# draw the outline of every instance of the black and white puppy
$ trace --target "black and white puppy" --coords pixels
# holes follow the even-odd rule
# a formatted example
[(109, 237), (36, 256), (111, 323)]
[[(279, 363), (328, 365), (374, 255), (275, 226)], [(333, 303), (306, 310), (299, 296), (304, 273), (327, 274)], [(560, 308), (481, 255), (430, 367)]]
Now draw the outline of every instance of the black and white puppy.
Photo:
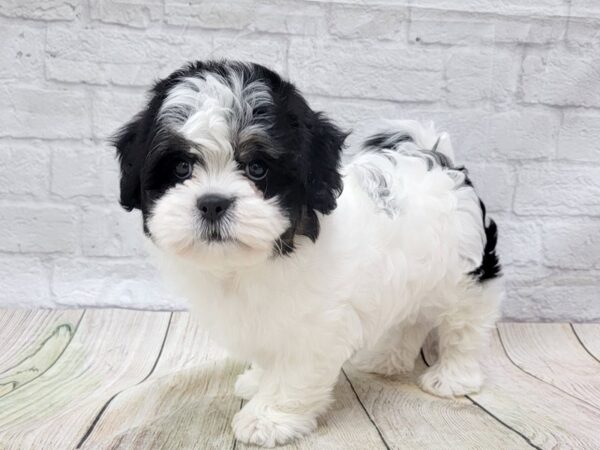
[(502, 290), (496, 253), (496, 231), (463, 168), (455, 167), (449, 137), (412, 121), (392, 122), (367, 139), (361, 148), (348, 153), (342, 165), (342, 150), (346, 135), (322, 114), (312, 110), (294, 86), (263, 66), (238, 62), (191, 62), (154, 86), (147, 107), (122, 129), (114, 140), (121, 165), (121, 204), (127, 209), (141, 209), (145, 232), (154, 245), (164, 271), (199, 312), (199, 318), (216, 339), (235, 356), (253, 365), (237, 379), (236, 394), (250, 400), (232, 421), (236, 438), (244, 442), (274, 447), (310, 432), (332, 400), (332, 391), (343, 363), (349, 360), (361, 369), (388, 375), (411, 370), (425, 337), (435, 328), (439, 343), (439, 361), (420, 376), (420, 385), (426, 391), (443, 397), (477, 392), (483, 380), (477, 359), (497, 316)]

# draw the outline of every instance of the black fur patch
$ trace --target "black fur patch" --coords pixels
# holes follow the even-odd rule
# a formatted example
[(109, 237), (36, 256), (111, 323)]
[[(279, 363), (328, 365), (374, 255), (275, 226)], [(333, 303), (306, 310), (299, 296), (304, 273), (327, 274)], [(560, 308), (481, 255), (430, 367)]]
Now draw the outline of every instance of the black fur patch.
[(473, 184), (469, 176), (469, 173), (467, 169), (463, 166), (458, 166), (460, 167), (455, 167), (455, 170), (459, 170), (460, 171), (464, 174), (465, 178), (464, 181), (464, 185), (471, 187), (473, 187)]
[(432, 170), (435, 166), (439, 167), (453, 169), (452, 161), (443, 153), (432, 150), (420, 150), (420, 152), (426, 160), (428, 164), (428, 170)]
[(498, 236), (496, 223), (490, 219), (488, 224), (486, 227), (486, 207), (480, 199), (480, 205), (482, 212), (483, 222), (486, 238), (486, 243), (484, 249), (483, 257), (481, 265), (476, 269), (470, 273), (477, 281), (482, 282), (496, 278), (501, 275), (501, 266), (496, 252), (497, 238)]
[(370, 136), (363, 144), (363, 148), (367, 150), (395, 150), (401, 153), (405, 153), (409, 156), (419, 157), (426, 161), (429, 171), (436, 167), (448, 168), (453, 169), (453, 162), (444, 154), (435, 150), (436, 145), (433, 149), (421, 149), (409, 151), (404, 151), (402, 147), (399, 148), (399, 144), (406, 142), (414, 142), (410, 135), (391, 131), (389, 132), (383, 132)]
[(404, 142), (412, 142), (412, 138), (408, 135), (404, 134), (388, 132), (389, 133), (383, 132), (371, 136), (362, 144), (365, 149), (371, 148), (378, 149), (394, 149), (399, 143)]

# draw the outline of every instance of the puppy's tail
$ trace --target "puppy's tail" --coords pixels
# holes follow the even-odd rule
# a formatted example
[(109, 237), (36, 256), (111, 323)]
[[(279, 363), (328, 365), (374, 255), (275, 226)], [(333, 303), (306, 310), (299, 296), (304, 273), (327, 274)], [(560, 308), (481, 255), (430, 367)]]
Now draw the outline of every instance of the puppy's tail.
[(387, 121), (380, 131), (368, 137), (363, 144), (363, 149), (379, 149), (396, 150), (402, 152), (413, 152), (417, 150), (423, 151), (429, 153), (432, 157), (437, 155), (439, 159), (449, 160), (444, 165), (451, 165), (454, 160), (454, 153), (450, 138), (448, 134), (444, 132), (438, 134), (432, 121), (425, 125), (417, 121), (409, 120)]

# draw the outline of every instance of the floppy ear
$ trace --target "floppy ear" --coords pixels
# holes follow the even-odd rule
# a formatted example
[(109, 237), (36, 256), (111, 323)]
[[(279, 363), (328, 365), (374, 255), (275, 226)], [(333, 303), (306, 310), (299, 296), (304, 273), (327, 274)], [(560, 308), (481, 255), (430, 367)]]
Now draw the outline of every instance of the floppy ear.
[(158, 81), (150, 91), (150, 99), (144, 109), (118, 131), (112, 139), (113, 144), (117, 150), (117, 156), (120, 163), (121, 178), (120, 183), (120, 202), (124, 209), (129, 210), (142, 208), (141, 180), (143, 167), (150, 148), (153, 135), (153, 131), (156, 127), (155, 120), (168, 91), (187, 71), (200, 69), (201, 62), (190, 64), (179, 70), (174, 72), (166, 78)]
[(311, 154), (307, 185), (308, 207), (327, 215), (336, 207), (337, 197), (341, 194), (343, 186), (342, 179), (339, 169), (341, 154), (347, 134), (342, 131), (321, 113), (317, 111), (314, 115), (310, 125), (311, 133), (310, 149)]
[(117, 152), (117, 157), (120, 164), (120, 203), (123, 208), (130, 212), (133, 208), (141, 209), (141, 173), (147, 152), (147, 147), (143, 139), (141, 125), (142, 120), (141, 113), (120, 129), (112, 139), (113, 144), (116, 148)]

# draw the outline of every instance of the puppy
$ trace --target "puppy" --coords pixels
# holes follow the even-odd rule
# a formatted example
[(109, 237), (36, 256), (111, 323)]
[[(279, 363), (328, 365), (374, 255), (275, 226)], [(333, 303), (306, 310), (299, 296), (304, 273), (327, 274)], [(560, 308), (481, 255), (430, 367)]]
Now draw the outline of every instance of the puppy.
[(313, 111), (293, 85), (261, 65), (229, 61), (191, 63), (155, 84), (146, 108), (121, 129), (114, 141), (121, 167), (121, 204), (126, 210), (138, 209), (142, 211), (144, 232), (151, 239), (163, 271), (190, 301), (206, 329), (236, 357), (252, 364), (237, 380), (234, 392), (249, 401), (233, 419), (233, 432), (240, 441), (269, 447), (291, 441), (316, 429), (317, 417), (327, 409), (342, 365), (349, 360), (362, 370), (390, 375), (411, 370), (428, 333), (435, 328), (439, 344), (439, 360), (418, 379), (422, 389), (435, 395), (449, 397), (478, 391), (483, 381), (477, 358), (497, 317), (502, 292), (496, 246), (496, 225), (488, 217), (464, 169), (454, 165), (449, 137), (412, 121), (389, 123), (341, 160), (345, 134), (321, 113)]

